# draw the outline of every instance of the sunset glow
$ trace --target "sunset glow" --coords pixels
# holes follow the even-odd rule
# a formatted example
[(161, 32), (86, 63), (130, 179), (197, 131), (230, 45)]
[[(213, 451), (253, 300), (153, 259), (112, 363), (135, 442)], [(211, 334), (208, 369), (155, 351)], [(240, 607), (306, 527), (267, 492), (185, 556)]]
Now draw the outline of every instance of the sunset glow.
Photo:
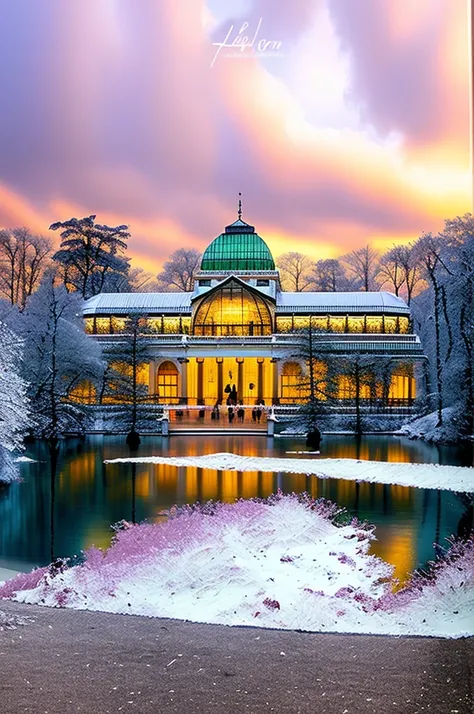
[[(50, 222), (95, 214), (100, 222), (130, 224), (132, 264), (156, 271), (169, 254), (180, 247), (203, 249), (235, 216), (238, 191), (244, 194), (244, 218), (256, 226), (275, 256), (290, 249), (309, 254), (314, 259), (332, 257), (369, 243), (381, 249), (414, 239), (424, 231), (438, 231), (446, 218), (470, 211), (468, 16), (466, 0), (436, 3), (429, 0), (307, 0), (277, 4), (264, 0), (236, 3), (229, 0), (160, 0), (83, 0), (76, 2), (18, 0), (0, 3), (3, 62), (0, 66), (2, 167), (0, 173), (0, 227), (23, 225), (47, 235)], [(274, 55), (223, 47), (213, 64), (218, 42), (223, 42), (233, 24), (233, 39), (245, 22), (250, 40), (259, 26), (259, 39), (280, 43)]]

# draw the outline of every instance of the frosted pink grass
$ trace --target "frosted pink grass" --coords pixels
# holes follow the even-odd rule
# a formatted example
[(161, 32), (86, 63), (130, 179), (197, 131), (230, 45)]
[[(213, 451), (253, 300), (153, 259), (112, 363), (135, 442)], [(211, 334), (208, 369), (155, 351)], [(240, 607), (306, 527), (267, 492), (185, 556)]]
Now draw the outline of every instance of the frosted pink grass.
[(43, 568), (38, 568), (28, 573), (20, 573), (0, 586), (0, 599), (9, 599), (17, 592), (21, 590), (27, 590), (34, 589), (48, 572), (48, 567), (41, 567)]
[(474, 533), (468, 539), (464, 540), (453, 537), (447, 541), (451, 546), (441, 554), (435, 560), (428, 563), (425, 570), (418, 570), (413, 573), (405, 586), (396, 592), (386, 593), (376, 604), (375, 608), (389, 612), (396, 612), (415, 604), (418, 600), (433, 599), (447, 594), (445, 593), (455, 594), (457, 590), (462, 588), (474, 591)]
[[(273, 555), (287, 575), (297, 571), (301, 561), (298, 548), (311, 543), (324, 548), (325, 539), (338, 531), (348, 547), (341, 550), (342, 541), (332, 540), (336, 547), (324, 555), (333, 558), (339, 572), (339, 588), (330, 585), (334, 580), (329, 564), (327, 583), (309, 578), (300, 588), (309, 609), (328, 609), (339, 619), (354, 611), (409, 617), (415, 607), (418, 616), (423, 608), (434, 610), (462, 588), (474, 589), (474, 536), (467, 542), (452, 540), (450, 549), (429, 565), (426, 573), (415, 572), (407, 585), (397, 592), (392, 592), (396, 582), (392, 566), (367, 552), (374, 537), (373, 526), (348, 517), (337, 505), (321, 499), (314, 500), (307, 494), (284, 495), (279, 492), (266, 499), (239, 500), (233, 504), (214, 502), (172, 508), (165, 523), (133, 525), (123, 521), (116, 525), (112, 545), (105, 551), (93, 547), (86, 550), (84, 563), (67, 569), (64, 563), (17, 576), (0, 588), (0, 598), (12, 598), (19, 592), (36, 590), (33, 601), (46, 602), (58, 607), (86, 607), (88, 602), (104, 602), (116, 597), (124, 597), (124, 585), (132, 591), (135, 577), (141, 588), (153, 588), (154, 581), (170, 598), (188, 588), (192, 591), (224, 584), (245, 585), (245, 571), (229, 555), (227, 560), (214, 559), (213, 554), (223, 544), (242, 534), (249, 536), (256, 553), (266, 553), (276, 541), (282, 544), (281, 551)], [(267, 618), (286, 613), (285, 595), (269, 582), (265, 590), (254, 590), (255, 604), (246, 603), (252, 610), (252, 617)], [(186, 571), (173, 572), (174, 555), (185, 559), (189, 554), (193, 564), (193, 575), (188, 577)], [(315, 515), (314, 526), (303, 518), (296, 505)], [(290, 527), (292, 535), (287, 545), (278, 520)], [(278, 503), (278, 518), (267, 517)], [(355, 585), (351, 585), (352, 573), (361, 573)], [(306, 524), (299, 533), (298, 523), (301, 519)], [(126, 594), (133, 601), (133, 591)]]

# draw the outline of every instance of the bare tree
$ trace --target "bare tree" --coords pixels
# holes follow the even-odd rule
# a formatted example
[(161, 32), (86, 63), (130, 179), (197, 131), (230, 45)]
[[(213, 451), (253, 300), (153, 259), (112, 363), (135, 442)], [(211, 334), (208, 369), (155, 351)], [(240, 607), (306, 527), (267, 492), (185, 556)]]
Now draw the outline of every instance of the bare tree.
[(405, 246), (401, 245), (396, 245), (380, 258), (379, 267), (377, 278), (381, 288), (386, 286), (398, 296), (403, 295), (407, 300), (408, 304), (410, 304), (415, 291), (422, 283), (420, 263), (418, 253), (412, 245)]
[(289, 291), (300, 292), (310, 289), (313, 285), (313, 278), (314, 262), (307, 256), (303, 254), (295, 252), (288, 252), (279, 256), (276, 262), (279, 269), (284, 287)]
[[(332, 370), (341, 377), (345, 377), (349, 382), (350, 398), (355, 407), (355, 432), (358, 437), (363, 433), (362, 407), (364, 399), (364, 393), (368, 391), (375, 393), (377, 381), (378, 377), (386, 395), (388, 397), (387, 377), (381, 373), (382, 367), (379, 363), (379, 358), (373, 355), (353, 354), (347, 354), (345, 355), (331, 355), (328, 361), (332, 362)], [(384, 367), (387, 375), (390, 375), (388, 361), (384, 360)]]
[(194, 287), (195, 275), (200, 266), (202, 255), (200, 252), (194, 249), (179, 249), (172, 254), (164, 264), (162, 270), (157, 276), (157, 280), (164, 288), (173, 289), (183, 292), (191, 292)]
[(432, 289), (433, 303), (433, 316), (428, 316), (428, 320), (434, 318), (435, 350), (436, 392), (437, 404), (438, 426), (443, 424), (443, 362), (441, 350), (442, 284), (441, 273), (445, 267), (442, 255), (443, 244), (441, 238), (428, 233), (421, 236), (417, 241), (414, 248), (422, 273), (423, 277)]
[[(462, 405), (461, 409), (463, 416), (465, 434), (472, 436), (474, 432), (474, 323), (473, 316), (474, 294), (474, 217), (470, 214), (445, 221), (445, 229), (441, 235), (446, 245), (446, 258), (444, 266), (449, 276), (442, 287), (441, 296), (444, 317), (448, 331), (448, 345), (455, 354), (450, 371), (456, 382), (461, 378), (462, 388), (459, 401)], [(462, 340), (454, 340), (450, 324), (451, 320), (450, 316), (454, 318)], [(450, 352), (445, 361), (451, 356)]]
[(26, 228), (18, 227), (10, 230), (0, 230), (0, 293), (13, 304), (19, 305), (20, 311), (24, 309), (27, 299), (34, 291), (41, 281), (45, 268), (48, 266), (51, 252), (51, 242), (47, 237), (33, 234)]
[(409, 306), (416, 291), (417, 294), (425, 285), (423, 282), (419, 258), (417, 251), (412, 244), (407, 246), (398, 246), (398, 253), (399, 259), (404, 275), (404, 291), (406, 291), (407, 302)]
[(363, 248), (351, 252), (341, 258), (341, 261), (346, 265), (349, 272), (355, 279), (358, 289), (369, 292), (377, 289), (375, 277), (378, 271), (379, 253), (368, 245)]
[(146, 271), (140, 267), (136, 267), (134, 268), (130, 268), (126, 275), (120, 276), (114, 282), (113, 289), (107, 286), (108, 291), (119, 292), (117, 293), (131, 292), (135, 293), (140, 292), (148, 293), (153, 292), (159, 292), (161, 288), (160, 285), (152, 273)]
[(349, 283), (342, 264), (338, 259), (323, 259), (316, 262), (313, 274), (313, 283), (316, 290), (324, 292), (336, 292), (350, 289)]
[(398, 297), (405, 280), (405, 274), (401, 262), (401, 252), (402, 246), (395, 246), (385, 253), (380, 259), (377, 277), (381, 288), (388, 287)]

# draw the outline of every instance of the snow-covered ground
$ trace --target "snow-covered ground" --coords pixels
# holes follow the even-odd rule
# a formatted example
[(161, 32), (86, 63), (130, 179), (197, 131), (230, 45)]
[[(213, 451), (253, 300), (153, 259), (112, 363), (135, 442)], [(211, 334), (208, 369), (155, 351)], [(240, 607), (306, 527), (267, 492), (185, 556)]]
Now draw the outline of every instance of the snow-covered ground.
[(51, 566), (18, 576), (0, 586), (0, 597), (50, 606), (185, 619), (200, 622), (316, 631), (424, 635), (455, 637), (474, 634), (474, 539), (467, 545), (454, 545), (449, 558), (435, 566), (431, 579), (416, 576), (406, 588), (393, 594), (393, 567), (368, 552), (373, 531), (355, 520), (339, 526), (334, 521), (340, 516), (336, 506), (302, 496), (280, 494), (265, 500), (244, 500), (231, 504), (213, 504), (175, 509), (167, 522), (134, 526), (126, 524), (117, 534), (115, 543), (105, 552), (94, 548), (89, 550), (84, 564), (69, 568)]
[(422, 439), (429, 442), (442, 443), (456, 443), (459, 439), (463, 417), (455, 407), (448, 407), (442, 410), (443, 422), (441, 426), (437, 426), (438, 422), (438, 412), (433, 412), (403, 425), (397, 433), (416, 439)]
[(356, 459), (321, 459), (316, 456), (305, 458), (248, 457), (227, 453), (218, 453), (201, 456), (175, 457), (162, 457), (158, 456), (114, 459), (104, 463), (131, 462), (166, 464), (177, 466), (196, 466), (201, 468), (223, 470), (299, 473), (325, 478), (336, 478), (374, 483), (391, 484), (424, 488), (442, 489), (460, 492), (474, 492), (474, 468), (449, 466), (441, 466), (433, 464), (419, 464), (355, 460)]

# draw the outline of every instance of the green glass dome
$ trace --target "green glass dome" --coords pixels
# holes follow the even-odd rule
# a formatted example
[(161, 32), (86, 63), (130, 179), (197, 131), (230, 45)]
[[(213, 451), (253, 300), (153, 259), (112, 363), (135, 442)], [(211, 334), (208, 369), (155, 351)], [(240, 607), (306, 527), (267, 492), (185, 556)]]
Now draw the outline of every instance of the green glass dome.
[(275, 270), (275, 264), (270, 251), (264, 240), (255, 232), (255, 228), (240, 219), (225, 228), (225, 232), (219, 235), (208, 247), (204, 252), (201, 264), (201, 271), (243, 271), (247, 270), (258, 271)]

